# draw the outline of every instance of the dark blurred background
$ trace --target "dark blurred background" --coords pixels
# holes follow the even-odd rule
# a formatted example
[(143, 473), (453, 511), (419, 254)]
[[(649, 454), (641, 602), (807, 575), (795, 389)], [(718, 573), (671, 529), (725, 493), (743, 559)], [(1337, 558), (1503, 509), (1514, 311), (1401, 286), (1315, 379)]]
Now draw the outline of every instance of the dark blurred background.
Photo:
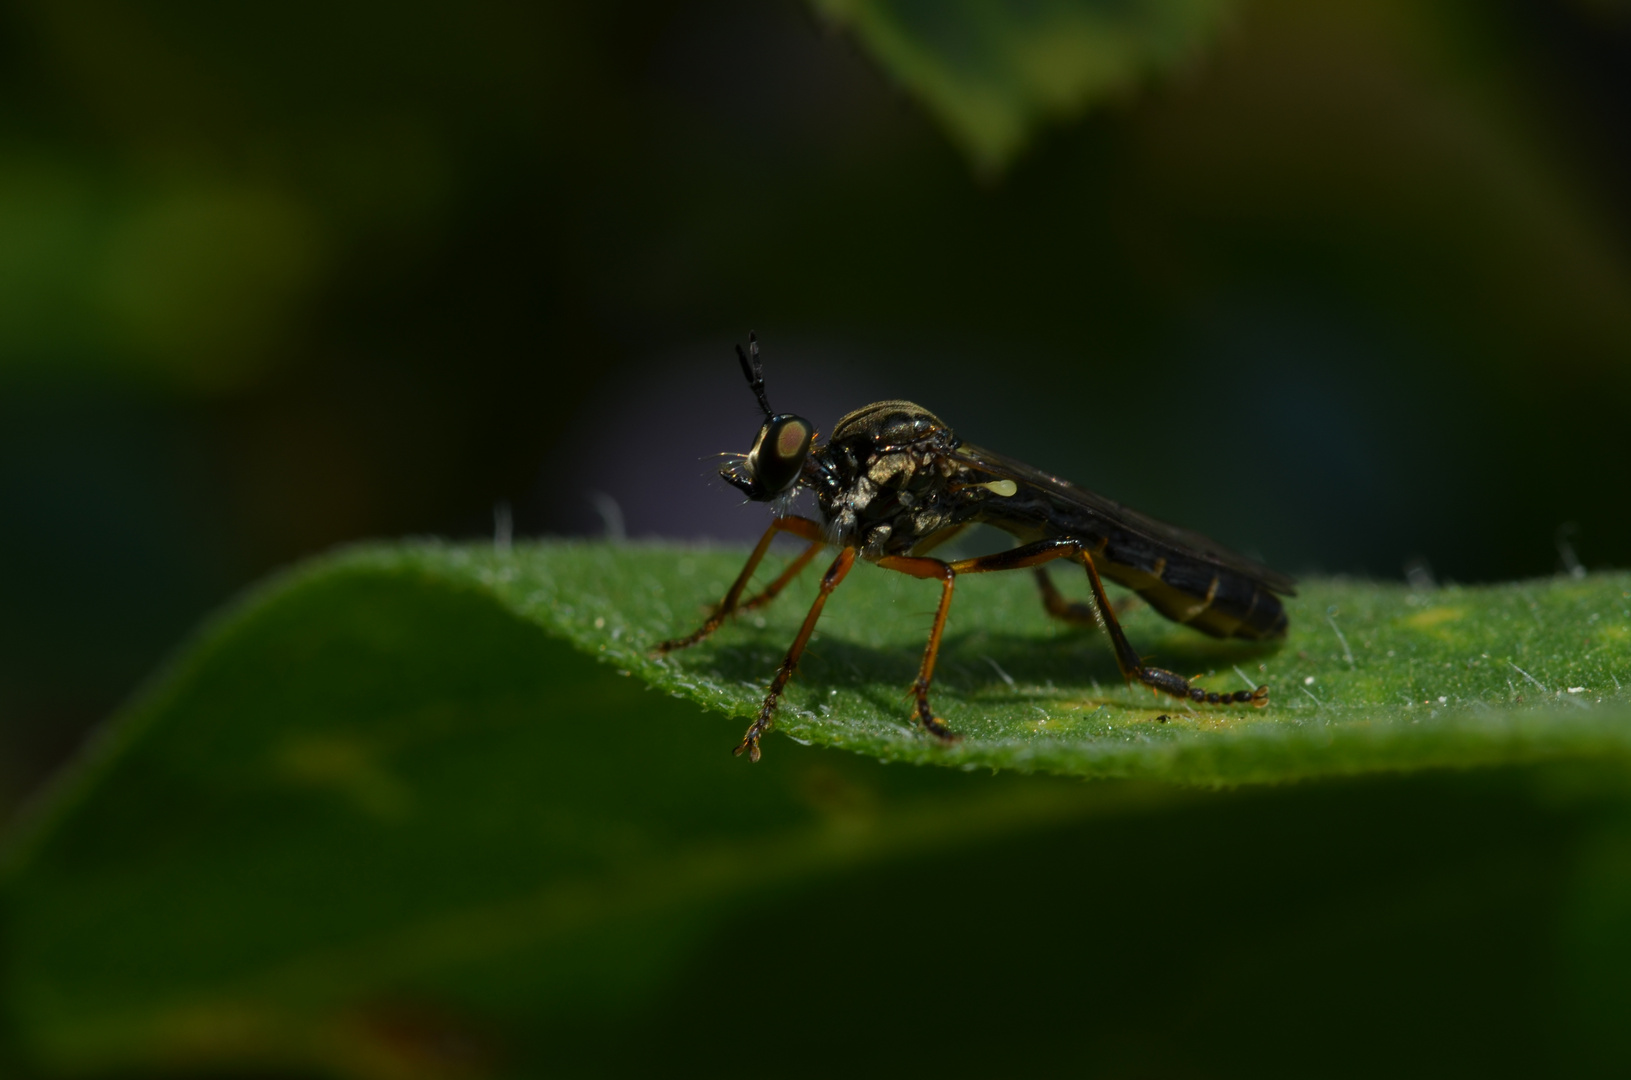
[[(482, 537), (507, 504), (517, 533), (746, 538), (764, 519), (712, 476), (712, 452), (746, 449), (757, 420), (730, 346), (759, 331), (773, 404), (829, 425), (843, 411), (882, 396), (907, 396), (939, 412), (961, 433), (1295, 571), (1484, 581), (1631, 562), (1631, 505), (1622, 475), (1631, 457), (1631, 7), (1606, 0), (1356, 0), (1237, 3), (1200, 48), (1166, 71), (1045, 116), (1002, 160), (980, 157), (861, 34), (798, 0), (602, 0), (596, 3), (41, 3), (0, 10), (0, 816), (142, 681), (204, 615), (267, 571), (351, 540), (418, 534)], [(898, 3), (922, 28), (934, 29), (935, 5)]]

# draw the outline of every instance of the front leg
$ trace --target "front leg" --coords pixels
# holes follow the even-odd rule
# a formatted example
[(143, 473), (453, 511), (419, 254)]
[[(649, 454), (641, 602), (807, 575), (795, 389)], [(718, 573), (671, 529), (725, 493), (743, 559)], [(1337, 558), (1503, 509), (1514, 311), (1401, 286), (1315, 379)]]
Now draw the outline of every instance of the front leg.
[[(809, 562), (823, 541), (820, 524), (796, 515), (775, 519), (763, 535), (725, 596), (699, 629), (685, 637), (667, 640), (656, 645), (653, 651), (663, 654), (692, 646), (707, 638), (722, 625), (724, 621), (743, 607), (755, 608), (771, 600), (788, 581)], [(743, 605), (740, 598), (775, 537), (779, 532), (787, 532), (811, 541), (811, 547), (805, 552), (759, 596)]]
[(787, 683), (795, 670), (829, 596), (848, 573), (856, 558), (856, 548), (846, 547), (841, 552), (823, 576), (818, 594), (803, 623), (798, 634), (773, 679), (757, 718), (750, 726), (733, 753), (738, 756), (746, 752), (754, 763), (761, 758), (760, 739), (773, 726), (775, 709)]

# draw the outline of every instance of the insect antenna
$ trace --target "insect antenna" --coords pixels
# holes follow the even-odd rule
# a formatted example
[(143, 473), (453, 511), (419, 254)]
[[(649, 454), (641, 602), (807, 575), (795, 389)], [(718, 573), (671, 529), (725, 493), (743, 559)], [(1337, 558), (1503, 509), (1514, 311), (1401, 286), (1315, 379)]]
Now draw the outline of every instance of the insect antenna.
[(774, 414), (769, 405), (765, 391), (761, 360), (755, 334), (751, 330), (749, 349), (745, 354), (740, 344), (736, 345), (736, 351), (745, 377), (767, 419)]

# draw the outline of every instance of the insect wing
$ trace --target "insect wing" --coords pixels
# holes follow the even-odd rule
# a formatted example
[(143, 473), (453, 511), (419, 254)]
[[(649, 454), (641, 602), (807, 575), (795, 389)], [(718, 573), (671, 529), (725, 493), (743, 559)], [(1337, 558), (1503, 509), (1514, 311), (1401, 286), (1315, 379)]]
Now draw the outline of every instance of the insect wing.
[(1024, 463), (984, 448), (963, 442), (957, 449), (956, 455), (998, 479), (1008, 479), (1042, 493), (1049, 498), (1102, 521), (1107, 525), (1136, 535), (1153, 545), (1170, 550), (1172, 554), (1198, 559), (1249, 578), (1272, 592), (1288, 596), (1296, 595), (1294, 579), (1232, 551), (1203, 535), (1158, 521)]

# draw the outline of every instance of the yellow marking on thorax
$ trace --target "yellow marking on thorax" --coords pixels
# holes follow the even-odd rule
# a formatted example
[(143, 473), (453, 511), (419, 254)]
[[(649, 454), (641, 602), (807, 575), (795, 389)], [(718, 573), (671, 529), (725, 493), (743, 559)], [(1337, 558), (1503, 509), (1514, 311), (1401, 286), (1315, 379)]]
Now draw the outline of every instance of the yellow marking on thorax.
[(1008, 478), (993, 481), (977, 483), (953, 483), (949, 490), (955, 492), (975, 488), (982, 488), (1000, 497), (1010, 497), (1017, 493), (1018, 488), (1016, 483)]
[(896, 476), (901, 476), (900, 487), (909, 481), (915, 470), (915, 466), (907, 454), (900, 453), (880, 455), (868, 469), (867, 477), (880, 487), (887, 486)]

